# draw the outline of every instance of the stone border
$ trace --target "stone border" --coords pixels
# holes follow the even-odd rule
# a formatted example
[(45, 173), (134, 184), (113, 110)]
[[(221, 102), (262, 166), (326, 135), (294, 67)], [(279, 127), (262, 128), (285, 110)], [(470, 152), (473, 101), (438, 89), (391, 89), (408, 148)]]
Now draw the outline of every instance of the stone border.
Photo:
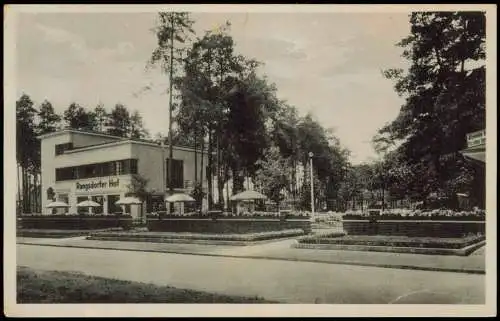
[(416, 254), (439, 255), (444, 255), (467, 256), (479, 248), (485, 245), (486, 241), (484, 240), (460, 249), (434, 248), (403, 247), (380, 246), (360, 245), (332, 244), (321, 244), (297, 243), (292, 245), (293, 248), (302, 249), (333, 250), (365, 251), (380, 252), (405, 253)]

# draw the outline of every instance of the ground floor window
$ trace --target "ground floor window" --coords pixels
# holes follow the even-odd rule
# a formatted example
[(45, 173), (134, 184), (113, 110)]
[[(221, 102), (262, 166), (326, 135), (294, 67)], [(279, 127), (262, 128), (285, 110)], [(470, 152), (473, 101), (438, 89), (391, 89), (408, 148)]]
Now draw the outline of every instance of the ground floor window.
[(107, 196), (108, 200), (108, 214), (114, 214), (121, 213), (123, 212), (121, 207), (120, 205), (116, 205), (116, 202), (120, 199), (120, 195), (109, 195)]
[(165, 207), (164, 196), (162, 195), (150, 195), (146, 200), (146, 212), (149, 213), (154, 212), (165, 211)]
[[(63, 202), (69, 205), (69, 198), (68, 194), (59, 194), (57, 197), (59, 202), (60, 201)], [(56, 211), (53, 211), (53, 214), (62, 213), (66, 213), (68, 212), (68, 208), (64, 208)]]
[[(89, 208), (87, 207), (77, 207), (77, 213), (80, 214), (89, 214)], [(80, 196), (82, 197), (77, 197), (77, 204), (78, 204), (84, 201), (88, 200), (88, 196)]]
[(92, 201), (99, 203), (102, 206), (94, 208), (93, 209), (93, 213), (96, 214), (103, 214), (103, 210), (104, 198), (103, 196), (92, 196)]

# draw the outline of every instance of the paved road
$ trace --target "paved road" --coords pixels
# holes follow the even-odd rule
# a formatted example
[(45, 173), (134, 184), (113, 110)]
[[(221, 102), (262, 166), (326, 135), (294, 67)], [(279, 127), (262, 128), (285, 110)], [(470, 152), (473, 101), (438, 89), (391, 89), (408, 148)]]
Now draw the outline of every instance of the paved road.
[(18, 265), (47, 270), (76, 271), (92, 275), (206, 291), (245, 296), (257, 296), (288, 303), (308, 303), (379, 304), (388, 303), (455, 304), (485, 304), (485, 276), (459, 273), (419, 271), (329, 264), (237, 258), (138, 252), (94, 249), (71, 248), (28, 245), (17, 245), (17, 255)]

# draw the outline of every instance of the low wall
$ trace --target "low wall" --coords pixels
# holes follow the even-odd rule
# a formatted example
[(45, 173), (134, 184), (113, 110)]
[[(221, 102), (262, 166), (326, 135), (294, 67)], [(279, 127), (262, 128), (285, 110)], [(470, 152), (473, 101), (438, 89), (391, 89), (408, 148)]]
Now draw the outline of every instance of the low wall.
[(393, 235), (400, 236), (429, 237), (462, 237), (463, 235), (480, 233), (485, 234), (485, 221), (413, 221), (391, 220), (378, 221), (360, 220), (343, 220), (343, 228), (346, 233), (350, 235)]
[(311, 233), (311, 222), (307, 219), (264, 219), (242, 218), (157, 218), (147, 217), (147, 227), (149, 231), (178, 232), (206, 233), (221, 234), (240, 234), (260, 232), (288, 230), (291, 229), (302, 229), (306, 234)]
[(35, 216), (23, 216), (18, 221), (18, 228), (27, 229), (42, 229), (65, 230), (86, 230), (101, 229), (119, 227), (126, 229), (130, 228), (132, 225), (132, 217), (129, 215), (121, 215), (117, 216), (113, 215), (98, 216), (82, 215), (39, 215)]

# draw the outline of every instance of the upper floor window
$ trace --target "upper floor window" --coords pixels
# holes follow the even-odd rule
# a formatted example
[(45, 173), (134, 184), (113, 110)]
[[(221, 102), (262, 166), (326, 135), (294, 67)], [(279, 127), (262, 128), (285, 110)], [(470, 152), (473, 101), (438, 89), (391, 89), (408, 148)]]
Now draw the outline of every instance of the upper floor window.
[(115, 161), (82, 165), (78, 166), (61, 168), (56, 168), (56, 181), (72, 180), (77, 179), (84, 179), (89, 178), (110, 176), (126, 174), (138, 174), (138, 159), (127, 159), (125, 160)]
[(71, 143), (67, 143), (59, 144), (55, 145), (55, 155), (60, 155), (64, 153), (64, 151), (69, 150), (73, 148), (73, 143), (69, 142)]

